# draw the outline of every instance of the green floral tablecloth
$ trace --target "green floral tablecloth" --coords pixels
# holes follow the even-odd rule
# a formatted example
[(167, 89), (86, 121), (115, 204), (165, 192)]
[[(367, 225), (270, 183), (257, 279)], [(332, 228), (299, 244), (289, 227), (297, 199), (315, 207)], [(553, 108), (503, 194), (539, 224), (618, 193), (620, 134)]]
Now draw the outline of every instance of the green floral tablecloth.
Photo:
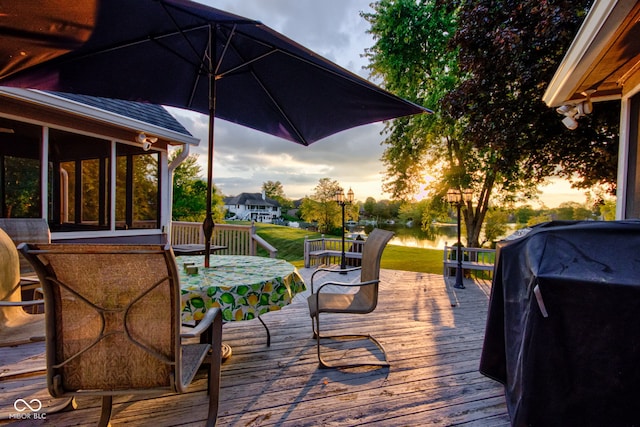
[[(224, 255), (210, 255), (210, 268), (204, 268), (204, 256), (182, 256), (176, 257), (181, 285), (182, 322), (186, 324), (192, 324), (201, 319), (209, 307), (221, 307), (224, 321), (250, 320), (270, 311), (278, 310), (288, 304), (297, 293), (304, 291), (306, 287), (302, 278), (295, 267), (286, 261), (263, 257)], [(184, 267), (184, 263), (193, 263), (198, 269), (197, 274), (188, 275)]]

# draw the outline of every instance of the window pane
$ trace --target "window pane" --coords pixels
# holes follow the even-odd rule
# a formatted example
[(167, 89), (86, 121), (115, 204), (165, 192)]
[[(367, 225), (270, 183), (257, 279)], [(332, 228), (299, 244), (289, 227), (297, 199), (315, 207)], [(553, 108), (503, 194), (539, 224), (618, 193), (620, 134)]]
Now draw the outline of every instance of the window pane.
[(4, 180), (3, 184), (5, 195), (5, 204), (2, 216), (8, 218), (37, 218), (41, 216), (40, 207), (40, 163), (38, 159), (20, 158), (7, 155), (4, 159)]
[(109, 164), (110, 142), (105, 140), (58, 130), (50, 129), (49, 157), (52, 183), (50, 183), (52, 204), (50, 225), (52, 231), (66, 231), (89, 230), (95, 229), (104, 230), (109, 228)]
[(99, 198), (100, 190), (100, 162), (96, 159), (91, 160), (85, 160), (81, 162), (82, 168), (82, 184), (81, 195), (83, 203), (82, 204), (82, 223), (99, 224), (99, 216), (100, 202)]
[(138, 147), (134, 147), (118, 143), (116, 165), (117, 169), (116, 206), (116, 227), (132, 229), (147, 228), (159, 228), (159, 181), (158, 164), (159, 154), (155, 152), (145, 152)]
[[(127, 167), (128, 157), (118, 155), (116, 159), (116, 228), (119, 229), (128, 228), (127, 225), (126, 209), (127, 205), (126, 201), (127, 187)], [(120, 143), (117, 148), (117, 151), (120, 151)]]
[(29, 217), (41, 217), (40, 172), (40, 151), (42, 135), (42, 127), (1, 117), (0, 118), (0, 217), (12, 218)]
[(133, 204), (134, 212), (133, 216), (134, 222), (134, 228), (157, 228), (158, 208), (158, 184), (159, 184), (157, 163), (157, 153), (152, 154), (146, 153), (145, 154), (134, 156), (134, 206)]
[(76, 186), (75, 162), (63, 162), (60, 164), (61, 210), (61, 223), (75, 223), (75, 184)]

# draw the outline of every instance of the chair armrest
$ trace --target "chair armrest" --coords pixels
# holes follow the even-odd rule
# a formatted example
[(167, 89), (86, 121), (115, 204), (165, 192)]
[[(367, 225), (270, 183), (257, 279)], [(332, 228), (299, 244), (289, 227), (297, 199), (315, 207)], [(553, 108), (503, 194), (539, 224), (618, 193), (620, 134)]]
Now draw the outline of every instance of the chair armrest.
[(44, 300), (28, 300), (24, 301), (0, 301), (0, 307), (5, 306), (5, 307), (26, 306), (30, 306), (35, 305), (44, 304)]
[[(361, 267), (352, 267), (343, 269), (337, 268), (324, 268), (320, 267), (315, 270), (312, 274), (310, 280), (310, 287), (311, 293), (313, 293), (314, 283), (314, 279), (315, 275), (319, 272), (338, 273), (347, 273), (349, 272), (361, 270)], [(343, 283), (341, 282), (336, 282), (339, 283)]]
[(379, 283), (379, 279), (375, 279), (377, 280), (372, 280), (370, 281), (353, 283), (349, 282), (326, 282), (321, 285), (315, 293), (319, 294), (324, 287), (329, 285), (345, 287), (357, 287), (371, 285)]
[(222, 315), (220, 308), (209, 308), (202, 320), (194, 327), (188, 327), (186, 332), (183, 328), (181, 331), (181, 338), (195, 338), (200, 336), (205, 330), (211, 326), (216, 317), (221, 317)]

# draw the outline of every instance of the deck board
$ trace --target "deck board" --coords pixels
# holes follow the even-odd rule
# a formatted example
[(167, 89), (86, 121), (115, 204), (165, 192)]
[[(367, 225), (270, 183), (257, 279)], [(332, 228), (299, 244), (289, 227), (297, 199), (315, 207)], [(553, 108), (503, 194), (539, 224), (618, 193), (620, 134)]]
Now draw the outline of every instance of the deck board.
[[(487, 312), (490, 283), (465, 279), (466, 289), (459, 290), (446, 283), (443, 276), (383, 269), (379, 305), (373, 313), (366, 315), (335, 315), (322, 323), (335, 332), (355, 331), (373, 334), (385, 346), (391, 366), (387, 368), (355, 368), (347, 370), (319, 369), (304, 295), (297, 295), (290, 307), (262, 316), (271, 331), (271, 347), (266, 347), (266, 333), (258, 320), (227, 323), (223, 329), (224, 341), (233, 347), (233, 355), (223, 366), (218, 426), (340, 426), (363, 425), (407, 426), (509, 426), (502, 385), (479, 374), (478, 369)], [(161, 426), (198, 426), (206, 416), (206, 383), (200, 374), (190, 391), (183, 395), (116, 397), (112, 425)], [(13, 411), (13, 399), (46, 396), (46, 383), (43, 374), (21, 378), (0, 378), (0, 416)], [(81, 398), (75, 411), (47, 414), (47, 421), (24, 420), (10, 425), (94, 425), (99, 416), (99, 399)], [(2, 369), (19, 370), (23, 356), (25, 366), (32, 367), (43, 361), (32, 348), (44, 349), (43, 343), (32, 343), (29, 350), (15, 350), (13, 360), (2, 363)], [(326, 346), (337, 358), (354, 354), (352, 343), (341, 343), (337, 351), (334, 345)], [(307, 283), (311, 269), (301, 269)]]

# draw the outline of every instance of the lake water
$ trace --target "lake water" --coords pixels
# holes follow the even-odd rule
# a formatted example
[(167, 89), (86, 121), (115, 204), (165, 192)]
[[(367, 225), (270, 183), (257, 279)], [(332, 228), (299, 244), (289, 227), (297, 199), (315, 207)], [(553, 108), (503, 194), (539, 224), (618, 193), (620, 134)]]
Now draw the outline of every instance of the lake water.
[[(412, 247), (435, 249), (443, 249), (446, 242), (450, 245), (454, 244), (457, 240), (457, 228), (455, 224), (441, 224), (433, 225), (429, 231), (422, 230), (418, 227), (407, 227), (403, 225), (391, 224), (380, 224), (376, 227), (392, 231), (396, 234), (388, 244)], [(350, 233), (366, 234), (372, 230), (374, 226), (365, 226), (357, 225), (348, 227)]]
[[(450, 246), (457, 242), (457, 228), (456, 224), (440, 224), (433, 224), (428, 231), (422, 230), (418, 226), (414, 227), (407, 227), (403, 225), (395, 224), (380, 224), (376, 227), (392, 231), (396, 234), (389, 243), (396, 245), (421, 248), (436, 249), (443, 249), (446, 243)], [(374, 228), (371, 224), (366, 226), (359, 225), (347, 227), (350, 233), (366, 234)], [(515, 230), (515, 225), (508, 224), (509, 234)], [(463, 245), (467, 240), (463, 233), (462, 238)]]

